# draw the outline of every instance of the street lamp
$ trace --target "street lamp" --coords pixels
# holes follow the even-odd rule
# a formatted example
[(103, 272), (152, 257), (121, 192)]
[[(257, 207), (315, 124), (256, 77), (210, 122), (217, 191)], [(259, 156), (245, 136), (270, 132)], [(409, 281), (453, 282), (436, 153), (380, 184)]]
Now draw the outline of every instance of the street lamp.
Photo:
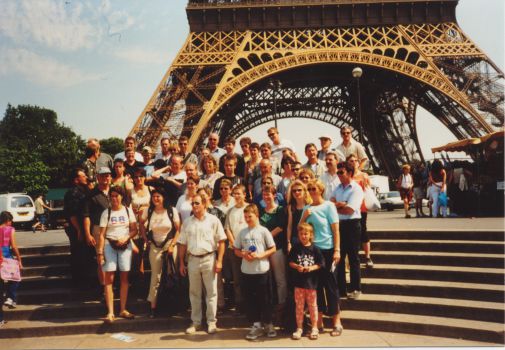
[(270, 87), (273, 89), (273, 93), (274, 111), (274, 126), (277, 130), (277, 93), (280, 88), (282, 84), (281, 83), (278, 79), (270, 79), (269, 82)]
[(355, 67), (352, 71), (352, 75), (356, 80), (357, 84), (358, 102), (358, 108), (359, 128), (359, 133), (360, 141), (362, 144), (364, 143), (362, 125), (361, 107), (360, 94), (360, 88), (359, 83), (361, 76), (362, 78), (363, 70), (359, 67)]

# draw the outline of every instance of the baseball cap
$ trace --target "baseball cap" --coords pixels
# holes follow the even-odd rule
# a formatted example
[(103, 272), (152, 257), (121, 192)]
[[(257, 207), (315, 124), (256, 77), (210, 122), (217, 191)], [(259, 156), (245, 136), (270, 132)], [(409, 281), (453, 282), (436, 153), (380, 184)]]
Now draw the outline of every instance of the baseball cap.
[(324, 134), (320, 136), (319, 139), (330, 139), (330, 140), (332, 139), (330, 135), (329, 137), (329, 134)]

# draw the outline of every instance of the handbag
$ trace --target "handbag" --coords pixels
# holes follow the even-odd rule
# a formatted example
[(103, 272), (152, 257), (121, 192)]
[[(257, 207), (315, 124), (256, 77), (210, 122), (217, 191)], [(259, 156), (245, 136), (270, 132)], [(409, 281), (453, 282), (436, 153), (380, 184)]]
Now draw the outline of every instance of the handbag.
[[(14, 281), (18, 282), (21, 281), (21, 277), (19, 264), (18, 260), (11, 258), (6, 258), (3, 253), (3, 249), (0, 249), (0, 278), (5, 281)], [(4, 243), (4, 235), (2, 229), (2, 237), (1, 242)]]
[(366, 187), (364, 191), (364, 199), (366, 208), (371, 211), (381, 209), (381, 207), (380, 203), (371, 187)]

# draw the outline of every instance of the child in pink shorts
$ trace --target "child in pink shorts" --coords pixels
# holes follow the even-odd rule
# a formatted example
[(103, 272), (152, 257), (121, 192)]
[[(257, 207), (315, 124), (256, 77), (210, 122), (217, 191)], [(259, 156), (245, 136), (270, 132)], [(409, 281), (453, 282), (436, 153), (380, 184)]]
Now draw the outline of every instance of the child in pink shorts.
[(296, 271), (293, 277), (295, 304), (296, 302), (296, 319), (297, 327), (296, 331), (292, 334), (292, 338), (297, 340), (301, 338), (303, 332), (302, 327), (305, 302), (309, 310), (312, 328), (309, 338), (313, 340), (318, 339), (318, 331), (317, 324), (318, 318), (317, 295), (317, 290), (319, 270), (324, 264), (324, 260), (321, 252), (318, 247), (312, 244), (314, 237), (314, 233), (312, 225), (308, 223), (303, 223), (298, 226), (298, 234), (299, 242), (292, 247), (288, 257), (289, 266)]

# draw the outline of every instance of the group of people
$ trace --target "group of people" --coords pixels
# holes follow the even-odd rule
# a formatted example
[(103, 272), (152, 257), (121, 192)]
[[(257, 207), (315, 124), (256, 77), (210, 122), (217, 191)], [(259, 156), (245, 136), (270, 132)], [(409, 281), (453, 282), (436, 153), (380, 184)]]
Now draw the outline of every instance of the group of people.
[[(343, 333), (339, 298), (358, 299), (361, 293), (359, 249), (363, 247), (366, 267), (373, 267), (366, 229), (366, 207), (364, 203), (364, 189), (370, 185), (367, 174), (361, 171), (367, 160), (363, 146), (352, 139), (349, 126), (340, 130), (343, 142), (333, 149), (331, 135), (320, 136), (321, 148), (310, 142), (305, 147), (306, 162), (301, 162), (292, 142), (281, 138), (276, 128), (267, 129), (271, 143), (257, 144), (247, 137), (239, 139), (241, 154), (235, 153), (236, 139), (227, 136), (220, 149), (218, 135), (212, 132), (198, 155), (188, 152), (188, 138), (182, 137), (175, 143), (164, 137), (160, 142), (160, 153), (154, 155), (150, 147), (145, 147), (137, 154), (134, 139), (129, 136), (125, 141), (125, 150), (112, 157), (100, 151), (99, 142), (95, 139), (88, 140), (85, 162), (72, 173), (73, 187), (66, 193), (64, 203), (67, 225), (65, 229), (70, 241), (73, 283), (77, 287), (85, 286), (97, 276), (103, 291), (107, 312), (104, 321), (111, 324), (115, 319), (113, 282), (115, 274), (119, 270), (120, 317), (130, 319), (136, 317), (126, 308), (129, 286), (129, 271), (134, 268), (135, 256), (147, 249), (151, 268), (151, 279), (147, 299), (149, 303), (149, 317), (157, 317), (163, 261), (167, 255), (177, 266), (174, 272), (188, 279), (191, 310), (191, 324), (185, 331), (189, 335), (203, 328), (202, 302), (205, 302), (206, 331), (211, 334), (216, 332), (218, 310), (234, 306), (237, 312), (246, 314), (253, 327), (245, 338), (253, 340), (261, 336), (276, 337), (275, 313), (289, 314), (289, 304), (294, 300), (293, 315), (297, 324), (292, 339), (301, 339), (303, 317), (306, 303), (310, 314), (310, 339), (316, 339), (324, 328), (322, 314), (332, 318), (330, 334), (335, 337)], [(349, 289), (346, 280), (346, 257), (350, 274)]]
[[(448, 177), (443, 164), (439, 159), (435, 159), (427, 169), (422, 161), (416, 165), (413, 170), (409, 164), (403, 165), (402, 172), (397, 181), (397, 186), (404, 204), (405, 218), (412, 218), (409, 212), (410, 208), (410, 203), (414, 197), (416, 217), (447, 217), (448, 199), (448, 188), (447, 184), (452, 182), (452, 177)], [(422, 200), (428, 198), (428, 204), (429, 214), (424, 214)], [(460, 175), (464, 178), (462, 171)]]

